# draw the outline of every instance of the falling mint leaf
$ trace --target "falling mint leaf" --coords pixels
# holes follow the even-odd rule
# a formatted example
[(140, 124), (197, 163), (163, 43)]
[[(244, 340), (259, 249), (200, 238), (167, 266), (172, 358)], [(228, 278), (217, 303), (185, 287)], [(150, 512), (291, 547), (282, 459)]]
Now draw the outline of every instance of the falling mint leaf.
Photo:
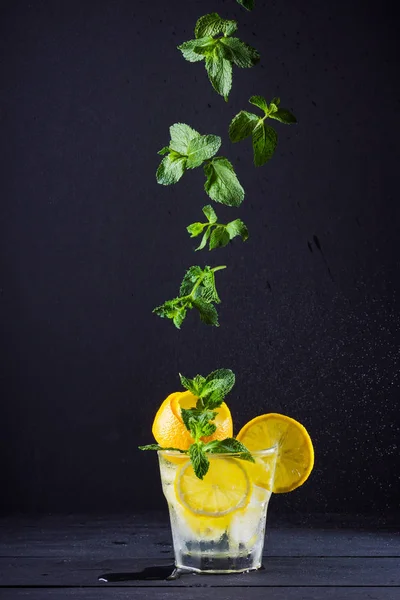
[(188, 156), (188, 148), (191, 141), (195, 139), (201, 137), (199, 133), (186, 124), (182, 123), (177, 123), (173, 125), (169, 128), (171, 140), (169, 146), (170, 150), (173, 150), (181, 155)]
[(252, 139), (253, 143), (254, 161), (255, 166), (262, 166), (273, 156), (277, 143), (277, 135), (274, 129), (262, 122), (253, 130)]
[(169, 185), (177, 183), (183, 175), (186, 169), (186, 157), (178, 156), (171, 154), (164, 157), (159, 166), (156, 173), (156, 178), (158, 183), (162, 185)]
[(217, 222), (217, 216), (214, 210), (211, 205), (207, 205), (203, 207), (202, 210), (207, 219), (208, 219), (209, 223), (213, 224)]
[(206, 245), (210, 237), (211, 233), (211, 229), (212, 228), (208, 227), (207, 228), (198, 247), (194, 250), (197, 251), (198, 251), (204, 248)]
[(184, 296), (191, 293), (195, 284), (204, 276), (203, 270), (200, 266), (194, 265), (189, 268), (186, 272), (182, 281), (180, 288), (180, 296)]
[(210, 250), (225, 246), (230, 242), (230, 237), (228, 232), (225, 226), (221, 225), (216, 227), (213, 231), (210, 238), (209, 247)]
[(159, 155), (164, 155), (170, 153), (170, 149), (169, 147), (165, 147), (163, 148), (159, 151), (158, 152)]
[(195, 222), (187, 227), (187, 230), (189, 234), (190, 232), (192, 238), (196, 237), (202, 233), (204, 229), (207, 225), (199, 222)]
[(259, 62), (260, 58), (259, 52), (238, 38), (230, 37), (221, 38), (220, 42), (227, 51), (224, 56), (237, 66), (243, 68), (248, 68), (252, 67)]
[(232, 35), (237, 29), (237, 22), (232, 20), (226, 20), (222, 18), (216, 13), (210, 13), (199, 18), (196, 24), (194, 33), (196, 38), (202, 38), (208, 36), (214, 36), (222, 34), (225, 35)]
[(229, 129), (229, 135), (231, 142), (235, 143), (241, 141), (251, 135), (254, 129), (259, 122), (259, 118), (255, 115), (246, 111), (240, 111), (233, 119), (230, 124)]
[(284, 124), (296, 124), (297, 120), (295, 116), (289, 111), (285, 109), (278, 108), (278, 110), (269, 114), (269, 118), (275, 119)]
[(216, 157), (204, 166), (204, 171), (207, 178), (205, 185), (205, 190), (211, 199), (217, 202), (231, 206), (240, 206), (244, 198), (244, 191), (238, 180), (234, 170), (230, 162), (225, 157)]
[(238, 219), (232, 221), (226, 225), (226, 229), (229, 235), (231, 240), (236, 236), (240, 236), (244, 242), (249, 238), (249, 233), (247, 227), (242, 220)]
[(223, 96), (225, 100), (227, 100), (232, 84), (232, 63), (225, 57), (225, 53), (219, 44), (214, 47), (212, 51), (206, 54), (205, 64), (209, 79), (213, 87), (217, 93)]
[(263, 97), (259, 95), (253, 95), (249, 100), (250, 103), (258, 107), (259, 108), (266, 114), (268, 113), (269, 109), (268, 105), (264, 97)]
[(210, 135), (200, 136), (190, 139), (187, 149), (187, 157), (186, 168), (194, 168), (200, 166), (204, 161), (213, 157), (219, 149), (221, 145), (221, 137), (214, 135)]
[(212, 51), (212, 50), (216, 43), (215, 39), (209, 36), (207, 36), (202, 38), (188, 41), (181, 44), (178, 48), (182, 53), (183, 57), (189, 62), (198, 62), (205, 59), (205, 53)]
[(219, 327), (218, 315), (217, 311), (214, 305), (210, 303), (206, 302), (202, 298), (198, 298), (193, 301), (193, 306), (198, 310), (201, 321), (208, 325)]

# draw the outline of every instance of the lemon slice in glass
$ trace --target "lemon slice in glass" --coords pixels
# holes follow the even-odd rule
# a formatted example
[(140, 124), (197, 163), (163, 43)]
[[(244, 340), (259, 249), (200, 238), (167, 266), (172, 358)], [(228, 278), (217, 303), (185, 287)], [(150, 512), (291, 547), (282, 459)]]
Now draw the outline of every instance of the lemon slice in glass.
[(175, 482), (175, 492), (178, 500), (185, 508), (197, 515), (212, 517), (221, 517), (243, 508), (249, 503), (251, 492), (251, 484), (246, 471), (237, 459), (220, 456), (210, 456), (210, 468), (202, 480), (196, 477), (191, 463), (184, 464), (178, 470)]

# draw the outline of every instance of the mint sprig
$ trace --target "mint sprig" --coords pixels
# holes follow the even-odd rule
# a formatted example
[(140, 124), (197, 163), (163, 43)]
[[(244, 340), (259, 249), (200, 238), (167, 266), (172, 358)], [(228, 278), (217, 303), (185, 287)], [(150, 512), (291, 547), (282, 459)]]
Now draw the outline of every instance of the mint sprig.
[(234, 454), (235, 458), (255, 462), (248, 449), (240, 442), (233, 438), (227, 438), (223, 440), (213, 440), (205, 443), (202, 438), (212, 435), (217, 430), (214, 421), (217, 414), (216, 409), (220, 407), (226, 396), (232, 389), (235, 383), (235, 374), (229, 369), (218, 369), (205, 377), (198, 375), (191, 379), (179, 374), (180, 380), (183, 387), (197, 397), (196, 407), (188, 409), (181, 409), (182, 419), (192, 438), (193, 442), (186, 451), (175, 448), (164, 448), (156, 444), (152, 444), (138, 447), (142, 450), (175, 450), (189, 455), (195, 473), (198, 478), (203, 479), (209, 468), (208, 454), (227, 453)]
[(193, 308), (197, 309), (201, 320), (205, 323), (210, 325), (219, 326), (218, 319), (218, 314), (214, 304), (218, 304), (221, 302), (217, 292), (215, 281), (215, 272), (227, 268), (224, 266), (219, 266), (212, 268), (206, 265), (203, 270), (200, 266), (193, 266), (188, 269), (183, 279), (180, 287), (179, 296), (171, 300), (168, 300), (153, 310), (158, 316), (171, 319), (176, 327), (180, 329), (188, 310)]
[(176, 123), (170, 127), (170, 138), (169, 146), (161, 149), (158, 153), (161, 155), (165, 155), (157, 170), (156, 176), (158, 184), (167, 185), (177, 183), (187, 169), (191, 169), (199, 166), (206, 160), (214, 156), (219, 149), (221, 144), (221, 137), (213, 135), (202, 135), (186, 124), (182, 123)]
[(218, 223), (216, 214), (213, 208), (209, 205), (203, 207), (203, 212), (208, 219), (207, 223), (196, 222), (189, 225), (186, 229), (193, 239), (202, 234), (203, 234), (200, 244), (196, 249), (196, 251), (203, 249), (209, 242), (209, 250), (226, 246), (234, 237), (239, 236), (246, 242), (249, 236), (247, 227), (239, 218), (226, 224)]
[(238, 179), (231, 163), (225, 158), (221, 156), (215, 156), (221, 145), (221, 137), (214, 135), (201, 135), (187, 124), (177, 123), (170, 127), (170, 140), (169, 145), (162, 148), (157, 154), (164, 156), (156, 172), (157, 182), (162, 185), (169, 185), (177, 183), (188, 169), (192, 169), (201, 166), (204, 162), (204, 171), (206, 178), (205, 191), (213, 201), (232, 206), (239, 206), (244, 198), (244, 191)]
[(201, 440), (215, 432), (216, 427), (213, 421), (217, 414), (216, 409), (220, 407), (226, 396), (233, 388), (235, 381), (235, 374), (229, 369), (220, 369), (211, 373), (206, 377), (197, 374), (192, 380), (180, 374), (181, 383), (184, 387), (192, 392), (198, 399), (195, 408), (181, 410), (182, 418), (194, 441), (188, 450), (196, 476), (202, 479), (207, 472), (209, 467), (208, 453), (235, 453), (236, 458), (255, 462), (247, 448), (237, 440), (230, 438), (223, 440), (215, 440), (206, 443)]
[(295, 117), (289, 110), (280, 108), (280, 98), (274, 98), (269, 105), (263, 96), (251, 96), (249, 102), (261, 109), (264, 113), (263, 117), (247, 111), (240, 111), (232, 120), (229, 127), (229, 134), (230, 140), (234, 143), (238, 142), (252, 135), (254, 162), (255, 166), (261, 166), (271, 159), (275, 151), (277, 145), (278, 137), (275, 129), (265, 123), (266, 119), (273, 119), (285, 124), (293, 124), (297, 122)]
[[(232, 64), (245, 69), (254, 66), (260, 59), (259, 53), (253, 48), (232, 35), (237, 29), (236, 21), (223, 19), (216, 13), (210, 13), (199, 18), (195, 27), (195, 39), (184, 42), (178, 48), (186, 60), (190, 62), (197, 62), (204, 60), (207, 73), (214, 90), (227, 101), (232, 85)], [(249, 9), (251, 2), (246, 1), (241, 4)]]

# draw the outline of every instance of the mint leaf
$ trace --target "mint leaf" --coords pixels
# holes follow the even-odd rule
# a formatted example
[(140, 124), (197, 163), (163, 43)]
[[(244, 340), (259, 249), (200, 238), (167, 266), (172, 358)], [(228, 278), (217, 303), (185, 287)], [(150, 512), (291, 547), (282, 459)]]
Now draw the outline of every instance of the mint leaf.
[(158, 444), (148, 444), (150, 445), (138, 446), (139, 449), (144, 451), (149, 450), (154, 450), (158, 451), (161, 450), (172, 451), (176, 451), (184, 454), (188, 453), (186, 452), (188, 451), (173, 447), (163, 447)]
[(202, 136), (198, 135), (198, 137), (192, 138), (189, 142), (186, 153), (188, 158), (187, 157), (186, 168), (194, 168), (200, 166), (202, 162), (213, 157), (219, 149), (221, 145), (221, 139), (219, 136), (209, 135)]
[(211, 199), (217, 202), (231, 206), (239, 206), (242, 202), (244, 198), (244, 191), (237, 178), (234, 170), (230, 162), (225, 157), (216, 157), (209, 163), (204, 166), (204, 171), (207, 178), (205, 185), (205, 190)]
[(224, 247), (228, 244), (230, 240), (230, 236), (225, 226), (221, 225), (215, 228), (212, 233), (210, 238), (209, 247), (210, 250), (220, 247)]
[(204, 445), (203, 450), (210, 453), (233, 453), (238, 456), (236, 458), (249, 461), (254, 463), (255, 461), (249, 450), (242, 443), (237, 440), (233, 438), (226, 438), (223, 440), (214, 440)]
[(196, 138), (201, 137), (199, 133), (186, 124), (182, 123), (177, 123), (173, 125), (169, 128), (171, 140), (169, 147), (172, 151), (173, 150), (181, 155), (188, 156), (188, 149), (190, 142)]
[(192, 238), (196, 237), (202, 233), (205, 226), (206, 228), (207, 224), (200, 223), (199, 221), (188, 226), (187, 229), (188, 233), (190, 233)]
[(180, 374), (179, 375), (182, 386), (186, 389), (190, 391), (195, 395), (198, 395), (198, 390), (197, 385), (195, 385), (194, 381)]
[(197, 441), (201, 438), (209, 436), (215, 432), (217, 428), (215, 423), (210, 422), (216, 418), (217, 412), (202, 408), (196, 408), (192, 409), (181, 409), (182, 418), (186, 426), (190, 431), (193, 438)]
[(252, 135), (254, 159), (255, 166), (261, 166), (267, 162), (273, 155), (277, 144), (277, 135), (274, 129), (266, 125), (261, 121), (254, 130)]
[(205, 36), (205, 37), (198, 39), (188, 41), (181, 44), (178, 48), (182, 53), (183, 57), (189, 62), (198, 62), (204, 60), (206, 52), (212, 51), (212, 50), (216, 43), (216, 40), (209, 36)]
[(203, 269), (199, 266), (194, 265), (190, 267), (185, 274), (180, 287), (180, 296), (184, 296), (191, 293), (195, 284), (203, 275)]
[(189, 379), (179, 373), (180, 380), (183, 387), (188, 390), (192, 392), (195, 396), (199, 396), (202, 388), (205, 382), (205, 378), (197, 374), (194, 379)]
[(201, 284), (198, 289), (200, 292), (201, 298), (207, 302), (212, 302), (219, 303), (221, 302), (216, 289), (215, 279), (215, 275), (213, 270), (209, 269), (209, 267), (205, 267), (204, 271), (204, 275)]
[(275, 119), (285, 124), (293, 124), (297, 123), (297, 119), (296, 118), (291, 112), (286, 109), (284, 109), (278, 108), (277, 111), (269, 114), (269, 118)]
[(218, 318), (218, 314), (213, 304), (207, 302), (200, 298), (196, 298), (198, 299), (193, 300), (193, 306), (198, 310), (201, 321), (209, 325), (215, 326), (219, 326)]
[(174, 314), (172, 319), (174, 324), (177, 329), (181, 329), (180, 328), (186, 316), (187, 311), (186, 307), (177, 307)]
[(223, 96), (226, 101), (227, 101), (232, 85), (232, 65), (230, 61), (225, 58), (225, 54), (219, 43), (214, 47), (212, 51), (206, 54), (206, 62), (205, 64), (209, 79), (213, 87), (217, 93)]
[(244, 68), (249, 68), (255, 65), (260, 60), (260, 56), (257, 50), (242, 41), (238, 38), (230, 37), (225, 37), (220, 39), (220, 43), (227, 49), (228, 53), (225, 53), (226, 58), (228, 59), (239, 67)]
[(255, 0), (237, 0), (237, 2), (249, 11), (253, 10), (255, 5)]
[(169, 185), (177, 183), (183, 175), (186, 169), (186, 157), (176, 157), (170, 154), (164, 157), (159, 166), (156, 173), (156, 178), (158, 183), (162, 185)]
[(163, 318), (168, 318), (172, 320), (175, 326), (179, 329), (186, 315), (187, 309), (192, 307), (189, 300), (178, 297), (172, 300), (167, 300), (164, 304), (153, 309), (153, 313), (154, 313)]
[(165, 147), (163, 148), (159, 151), (158, 152), (159, 155), (164, 155), (169, 153), (170, 152), (170, 148), (169, 147)]
[(235, 374), (229, 369), (218, 369), (208, 375), (200, 391), (200, 396), (203, 400), (204, 407), (208, 409), (213, 409), (218, 407), (222, 402), (224, 398), (232, 389), (235, 383)]
[(246, 111), (240, 111), (233, 119), (230, 124), (229, 129), (229, 135), (231, 142), (235, 143), (240, 141), (251, 135), (254, 129), (259, 122), (259, 118), (255, 115)]
[(229, 234), (231, 240), (236, 236), (240, 236), (244, 242), (247, 240), (249, 236), (248, 229), (241, 219), (236, 219), (226, 225), (226, 229)]
[(262, 110), (263, 110), (265, 114), (267, 114), (269, 110), (268, 105), (264, 97), (257, 95), (253, 96), (249, 99), (250, 103), (258, 107)]
[(204, 234), (203, 236), (200, 245), (194, 250), (197, 251), (203, 249), (206, 245), (211, 233), (211, 231), (210, 227), (207, 227), (207, 229)]
[(213, 224), (217, 222), (217, 216), (214, 210), (211, 205), (205, 205), (202, 210), (207, 219), (208, 219), (209, 223)]
[(232, 35), (237, 29), (237, 25), (236, 21), (223, 19), (216, 13), (210, 13), (199, 18), (195, 27), (195, 38), (202, 38), (208, 36), (215, 36), (220, 34), (227, 35)]
[(208, 471), (209, 467), (209, 461), (203, 449), (203, 443), (194, 443), (189, 448), (189, 454), (192, 465), (195, 473), (198, 478), (202, 480)]

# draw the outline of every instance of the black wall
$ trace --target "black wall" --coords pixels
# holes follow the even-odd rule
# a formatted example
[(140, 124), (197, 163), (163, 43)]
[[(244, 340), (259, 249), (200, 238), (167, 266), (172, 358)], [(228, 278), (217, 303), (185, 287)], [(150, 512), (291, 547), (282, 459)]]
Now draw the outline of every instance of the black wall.
[[(178, 371), (190, 376), (223, 367), (233, 368), (238, 382), (229, 400), (237, 430), (252, 417), (264, 412), (281, 411), (305, 423), (315, 443), (316, 465), (310, 481), (295, 493), (273, 498), (276, 511), (389, 511), (399, 507), (399, 361), (400, 357), (398, 145), (399, 135), (399, 91), (397, 65), (397, 20), (389, 2), (257, 1), (256, 11), (248, 14), (234, 0), (114, 1), (10, 1), (1, 2), (1, 223), (2, 389), (1, 440), (2, 506), (4, 511), (122, 511), (163, 506), (155, 454), (138, 452), (137, 445), (152, 442), (151, 425), (156, 408), (169, 393), (179, 389)], [(250, 228), (251, 238), (212, 253), (193, 253), (194, 244), (184, 228), (201, 217), (201, 207), (208, 202), (201, 168), (188, 174), (174, 187), (156, 185), (157, 151), (169, 142), (168, 126), (180, 121), (223, 138), (222, 153), (233, 162), (247, 195), (240, 210), (215, 206), (222, 220), (241, 217)], [(202, 65), (185, 62), (175, 46), (191, 37), (197, 17), (212, 11), (239, 21), (239, 36), (259, 49), (263, 61), (254, 69), (236, 69), (228, 105), (211, 88)], [(280, 138), (276, 156), (264, 168), (254, 169), (249, 141), (232, 146), (227, 135), (228, 123), (253, 94), (279, 97), (299, 118), (296, 128), (277, 124)], [(229, 268), (218, 274), (221, 328), (206, 327), (191, 314), (180, 331), (151, 313), (153, 307), (176, 294), (186, 267), (195, 264), (227, 264)]]

